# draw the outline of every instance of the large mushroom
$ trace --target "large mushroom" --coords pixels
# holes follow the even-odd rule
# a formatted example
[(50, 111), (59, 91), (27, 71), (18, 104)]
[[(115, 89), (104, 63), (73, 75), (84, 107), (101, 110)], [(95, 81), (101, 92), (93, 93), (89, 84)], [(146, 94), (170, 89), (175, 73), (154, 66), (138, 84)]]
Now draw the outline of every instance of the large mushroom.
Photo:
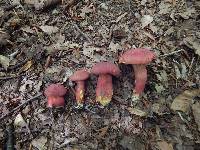
[(100, 62), (96, 64), (92, 67), (91, 73), (98, 75), (99, 75), (97, 83), (96, 92), (96, 102), (100, 103), (103, 106), (105, 106), (109, 104), (112, 98), (113, 93), (112, 76), (119, 76), (120, 74), (120, 70), (118, 66), (110, 62)]
[(64, 106), (65, 103), (64, 98), (65, 93), (66, 95), (67, 90), (63, 85), (59, 84), (53, 84), (49, 85), (45, 90), (44, 93), (48, 100), (47, 105), (47, 106), (51, 108), (54, 107), (60, 107)]
[(77, 106), (78, 108), (82, 108), (84, 103), (84, 99), (85, 87), (85, 79), (86, 81), (89, 77), (89, 75), (88, 71), (84, 70), (86, 69), (82, 69), (77, 71), (69, 78), (71, 81), (75, 81), (77, 85), (76, 86), (76, 91), (75, 93)]
[(119, 59), (119, 63), (130, 64), (134, 65), (133, 66), (135, 77), (135, 87), (133, 91), (133, 100), (137, 100), (142, 92), (144, 91), (145, 86), (147, 79), (147, 72), (146, 65), (152, 61), (156, 56), (154, 52), (153, 52), (148, 49), (142, 48), (137, 48), (135, 49), (131, 49), (125, 52), (121, 55)]

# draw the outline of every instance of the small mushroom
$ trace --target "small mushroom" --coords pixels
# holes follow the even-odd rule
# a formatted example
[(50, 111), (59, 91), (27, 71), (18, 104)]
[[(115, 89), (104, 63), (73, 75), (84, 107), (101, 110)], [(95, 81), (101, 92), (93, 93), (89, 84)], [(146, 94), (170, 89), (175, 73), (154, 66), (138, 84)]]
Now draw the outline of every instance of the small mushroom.
[(59, 84), (52, 84), (50, 85), (45, 89), (44, 93), (48, 100), (47, 105), (47, 106), (51, 108), (54, 107), (60, 107), (64, 106), (65, 103), (63, 95), (64, 96), (66, 94), (67, 90), (63, 85)]
[(85, 79), (86, 81), (89, 77), (89, 75), (88, 71), (84, 70), (86, 69), (82, 69), (77, 71), (69, 78), (71, 81), (75, 81), (77, 85), (76, 86), (76, 91), (75, 93), (77, 106), (78, 108), (82, 108), (84, 103), (84, 99), (85, 87)]
[(100, 62), (96, 64), (92, 67), (91, 73), (98, 75), (99, 75), (97, 83), (96, 92), (96, 101), (102, 105), (103, 106), (105, 106), (109, 104), (112, 98), (113, 93), (112, 76), (119, 76), (120, 74), (120, 70), (118, 66), (110, 62)]
[(135, 49), (131, 49), (127, 51), (123, 54), (121, 55), (119, 59), (119, 63), (130, 64), (134, 65), (133, 66), (134, 71), (135, 75), (135, 87), (133, 91), (133, 100), (138, 100), (140, 95), (144, 90), (147, 79), (147, 74), (146, 65), (152, 61), (156, 56), (155, 53), (147, 49), (141, 48), (137, 48)]

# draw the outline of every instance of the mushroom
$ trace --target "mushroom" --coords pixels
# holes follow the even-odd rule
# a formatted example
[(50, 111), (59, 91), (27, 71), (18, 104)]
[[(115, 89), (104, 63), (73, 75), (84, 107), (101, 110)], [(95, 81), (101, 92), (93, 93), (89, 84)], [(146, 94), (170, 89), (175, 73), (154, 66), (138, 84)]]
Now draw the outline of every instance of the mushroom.
[(96, 102), (100, 103), (103, 106), (105, 106), (109, 104), (112, 98), (113, 93), (112, 76), (119, 76), (120, 74), (120, 70), (118, 66), (110, 62), (100, 62), (96, 64), (92, 67), (91, 73), (98, 75), (99, 75), (97, 83), (96, 92)]
[(71, 81), (75, 81), (77, 85), (76, 86), (76, 91), (75, 93), (77, 105), (78, 108), (82, 108), (84, 103), (84, 99), (85, 87), (85, 79), (86, 81), (89, 77), (89, 75), (88, 71), (84, 70), (86, 69), (82, 69), (77, 71), (69, 78)]
[(133, 66), (135, 77), (135, 87), (133, 91), (133, 100), (137, 100), (142, 92), (144, 91), (145, 86), (147, 79), (147, 72), (146, 65), (152, 61), (156, 56), (155, 53), (147, 49), (143, 48), (138, 48), (134, 49), (131, 49), (127, 51), (123, 54), (121, 55), (119, 59), (119, 63), (130, 64), (134, 65)]
[(63, 85), (59, 84), (53, 84), (49, 85), (45, 90), (44, 93), (48, 100), (47, 105), (47, 106), (51, 108), (54, 107), (59, 107), (64, 106), (65, 103), (63, 95), (64, 96), (66, 94), (67, 90)]

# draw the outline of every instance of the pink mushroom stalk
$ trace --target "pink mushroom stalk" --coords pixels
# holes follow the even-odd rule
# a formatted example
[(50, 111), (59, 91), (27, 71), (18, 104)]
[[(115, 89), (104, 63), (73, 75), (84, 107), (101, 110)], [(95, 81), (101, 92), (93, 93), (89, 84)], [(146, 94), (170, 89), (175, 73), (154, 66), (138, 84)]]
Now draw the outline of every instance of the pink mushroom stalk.
[(76, 95), (76, 102), (78, 106), (76, 107), (81, 108), (82, 108), (84, 103), (85, 86), (85, 79), (86, 81), (89, 77), (89, 74), (87, 70), (83, 69), (76, 71), (71, 77), (70, 75), (70, 80), (73, 81), (75, 81), (77, 85), (76, 86), (75, 97)]
[(64, 96), (66, 94), (67, 90), (63, 85), (59, 84), (53, 84), (49, 85), (45, 90), (44, 93), (47, 98), (47, 106), (51, 108), (54, 107), (63, 107), (65, 103)]
[(135, 87), (133, 91), (134, 94), (133, 95), (134, 98), (138, 99), (141, 94), (144, 90), (147, 79), (147, 72), (146, 65), (152, 61), (156, 57), (155, 53), (147, 49), (141, 48), (137, 48), (135, 49), (131, 49), (127, 51), (123, 54), (121, 55), (119, 59), (119, 63), (130, 64), (134, 65), (133, 66), (135, 78)]
[(98, 75), (99, 75), (97, 83), (96, 92), (96, 102), (100, 103), (103, 106), (105, 106), (109, 104), (112, 98), (113, 93), (112, 76), (118, 76), (120, 74), (120, 70), (118, 66), (110, 62), (100, 62), (96, 64), (92, 67), (91, 73)]

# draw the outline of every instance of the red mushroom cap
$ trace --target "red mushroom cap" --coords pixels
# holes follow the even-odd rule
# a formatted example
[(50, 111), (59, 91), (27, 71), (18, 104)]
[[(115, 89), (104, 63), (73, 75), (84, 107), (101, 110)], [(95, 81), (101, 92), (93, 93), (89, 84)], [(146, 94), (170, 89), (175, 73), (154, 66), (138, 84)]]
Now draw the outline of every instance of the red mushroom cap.
[(110, 74), (114, 76), (118, 76), (120, 74), (120, 70), (118, 66), (110, 62), (98, 62), (100, 63), (95, 64), (92, 69), (91, 72), (91, 73), (96, 74)]
[(64, 96), (66, 94), (67, 90), (63, 85), (59, 84), (53, 84), (49, 85), (45, 90), (44, 93), (47, 97), (52, 96)]
[(69, 79), (72, 81), (81, 81), (85, 80), (89, 78), (89, 74), (88, 71), (84, 70), (86, 69), (82, 69), (77, 71), (72, 75), (71, 75)]
[(150, 51), (149, 49), (141, 48), (137, 48), (135, 49), (131, 49), (123, 53), (124, 54), (120, 56), (119, 61), (120, 63), (131, 64), (147, 64), (153, 60), (156, 56), (154, 52)]

